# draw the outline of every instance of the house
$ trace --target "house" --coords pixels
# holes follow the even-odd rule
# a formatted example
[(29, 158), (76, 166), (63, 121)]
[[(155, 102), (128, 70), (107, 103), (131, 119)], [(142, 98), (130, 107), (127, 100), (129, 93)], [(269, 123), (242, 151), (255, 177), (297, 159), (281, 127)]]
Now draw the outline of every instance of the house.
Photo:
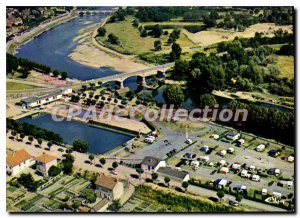
[(209, 149), (210, 148), (206, 145), (205, 145), (201, 147), (200, 151), (204, 152), (205, 154)]
[(252, 177), (252, 181), (259, 182), (260, 180), (260, 176), (258, 175), (253, 175)]
[(14, 176), (20, 173), (25, 169), (29, 167), (35, 163), (34, 159), (26, 150), (22, 149), (22, 150), (13, 151), (11, 154), (7, 155), (6, 160), (6, 171), (8, 175)]
[(165, 177), (167, 176), (174, 179), (181, 181), (188, 181), (190, 177), (188, 172), (179, 170), (177, 169), (173, 169), (169, 167), (160, 167), (157, 172), (163, 176)]
[(229, 147), (227, 150), (228, 153), (233, 154), (235, 150), (233, 147)]
[(276, 150), (277, 149), (273, 149), (268, 152), (269, 156), (274, 157), (278, 157), (276, 156), (280, 155), (280, 151)]
[(32, 108), (46, 104), (56, 101), (60, 99), (65, 95), (72, 93), (72, 89), (68, 88), (69, 89), (61, 89), (45, 94), (38, 95), (34, 95), (25, 99), (21, 100), (21, 104), (28, 109)]
[(161, 167), (166, 167), (166, 162), (162, 159), (156, 157), (150, 156), (146, 156), (141, 163), (141, 167), (144, 171), (145, 172), (155, 172)]
[(219, 155), (224, 156), (228, 153), (227, 152), (226, 150), (221, 150), (219, 153)]
[(255, 150), (259, 152), (259, 151), (263, 151), (265, 149), (265, 145), (263, 144), (261, 144), (257, 146)]
[(216, 186), (221, 189), (225, 187), (227, 184), (227, 180), (223, 179), (219, 179), (215, 181)]
[(102, 173), (97, 178), (95, 182), (96, 189), (95, 190), (96, 196), (100, 198), (106, 198), (110, 200), (115, 200), (120, 199), (120, 198), (124, 193), (124, 184), (121, 182), (116, 178), (108, 176)]
[(48, 171), (51, 167), (52, 166), (56, 166), (57, 164), (57, 157), (44, 153), (43, 154), (35, 158), (36, 162), (36, 169), (45, 176), (48, 176)]
[(240, 137), (240, 133), (237, 133), (233, 131), (231, 131), (226, 134), (226, 138), (233, 141), (238, 140)]
[(219, 172), (219, 173), (224, 174), (226, 175), (229, 171), (229, 168), (225, 167), (222, 167)]

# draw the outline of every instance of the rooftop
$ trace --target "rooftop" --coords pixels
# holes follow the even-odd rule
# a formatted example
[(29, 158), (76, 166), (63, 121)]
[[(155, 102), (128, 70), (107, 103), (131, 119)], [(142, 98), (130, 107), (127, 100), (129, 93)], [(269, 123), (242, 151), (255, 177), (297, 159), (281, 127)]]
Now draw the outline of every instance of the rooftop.
[(13, 152), (11, 155), (7, 155), (6, 160), (6, 162), (11, 166), (9, 167), (13, 167), (27, 160), (32, 158), (32, 157), (26, 150), (22, 149), (23, 150), (18, 150)]
[(159, 164), (159, 162), (163, 161), (164, 160), (156, 157), (150, 156), (146, 156), (143, 160), (141, 164), (144, 165), (155, 167)]
[(100, 174), (97, 178), (97, 180), (95, 182), (96, 185), (103, 187), (107, 189), (112, 190), (114, 188), (118, 181), (118, 179), (113, 177), (107, 176), (103, 174)]
[(170, 168), (171, 167), (160, 167), (157, 172), (160, 173), (171, 176), (177, 178), (181, 179), (181, 180), (185, 178), (187, 174), (188, 175), (189, 173), (187, 172), (178, 170)]
[(46, 94), (36, 95), (31, 96), (22, 100), (23, 102), (28, 103), (36, 102), (36, 101), (48, 98), (62, 94), (63, 90), (61, 89), (54, 91)]
[(44, 153), (43, 154), (35, 158), (36, 160), (37, 161), (43, 163), (47, 163), (52, 161), (56, 159), (57, 159), (57, 157)]

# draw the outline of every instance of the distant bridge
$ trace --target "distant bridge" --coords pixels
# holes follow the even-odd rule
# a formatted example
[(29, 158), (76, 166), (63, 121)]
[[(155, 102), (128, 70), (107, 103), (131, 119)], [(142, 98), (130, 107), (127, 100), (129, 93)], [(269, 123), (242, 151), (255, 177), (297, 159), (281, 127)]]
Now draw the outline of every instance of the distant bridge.
[(113, 10), (76, 10), (75, 12), (80, 15), (89, 15), (104, 14), (109, 14), (115, 11)]

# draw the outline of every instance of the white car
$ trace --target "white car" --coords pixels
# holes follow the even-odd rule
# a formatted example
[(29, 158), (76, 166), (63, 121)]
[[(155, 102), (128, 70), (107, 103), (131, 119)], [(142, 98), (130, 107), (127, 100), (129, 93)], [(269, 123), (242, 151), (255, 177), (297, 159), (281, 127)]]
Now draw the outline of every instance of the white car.
[(185, 143), (187, 144), (191, 144), (193, 141), (190, 139), (186, 139)]

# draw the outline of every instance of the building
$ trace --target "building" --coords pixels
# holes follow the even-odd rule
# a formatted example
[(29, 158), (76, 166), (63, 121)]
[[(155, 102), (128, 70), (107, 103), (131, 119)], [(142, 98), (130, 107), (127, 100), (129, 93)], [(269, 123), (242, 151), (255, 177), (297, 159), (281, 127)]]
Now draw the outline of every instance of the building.
[(240, 133), (237, 133), (233, 131), (231, 131), (226, 134), (226, 138), (233, 141), (238, 140), (240, 137)]
[(161, 167), (166, 167), (166, 162), (162, 159), (156, 157), (150, 156), (146, 156), (141, 163), (141, 167), (144, 171), (145, 172), (155, 172)]
[(65, 95), (72, 93), (72, 89), (68, 88), (69, 89), (60, 89), (50, 93), (39, 95), (35, 95), (21, 100), (22, 105), (28, 109), (43, 105), (56, 101), (60, 99)]
[(35, 158), (36, 162), (36, 169), (45, 176), (48, 176), (48, 170), (49, 170), (51, 166), (56, 166), (57, 164), (57, 158), (54, 156), (44, 153), (43, 154)]
[(12, 154), (6, 156), (6, 171), (8, 175), (14, 176), (20, 173), (25, 169), (29, 167), (35, 163), (34, 159), (26, 150), (22, 149), (22, 150), (13, 151)]
[(110, 200), (115, 200), (120, 199), (120, 198), (124, 193), (124, 184), (121, 182), (116, 178), (104, 175), (105, 174), (100, 174), (97, 178), (95, 182), (96, 188), (95, 193), (96, 191), (96, 196), (100, 198), (106, 198)]
[(175, 169), (173, 169), (169, 167), (160, 167), (157, 172), (161, 175), (166, 177), (167, 175), (167, 177), (181, 181), (188, 181), (190, 177), (188, 172)]

